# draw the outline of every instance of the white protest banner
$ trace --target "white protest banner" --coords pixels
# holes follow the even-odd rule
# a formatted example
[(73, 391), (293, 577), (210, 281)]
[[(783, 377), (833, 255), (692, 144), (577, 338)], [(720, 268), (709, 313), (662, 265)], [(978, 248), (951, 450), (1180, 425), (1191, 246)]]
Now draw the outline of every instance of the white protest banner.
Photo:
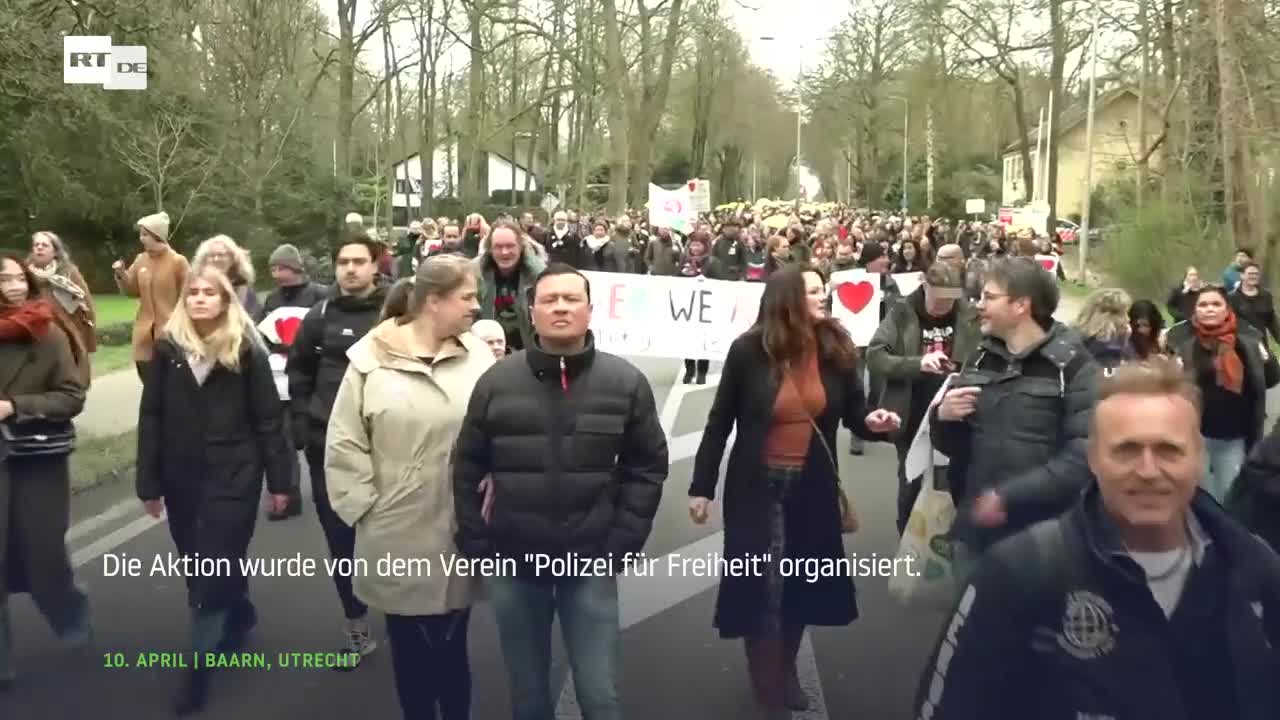
[(882, 292), (880, 288), (880, 275), (868, 273), (860, 268), (832, 273), (829, 286), (832, 297), (832, 317), (840, 321), (850, 333), (856, 345), (863, 348), (869, 344), (880, 322), (880, 308), (882, 300)]
[(690, 191), (687, 187), (669, 191), (650, 183), (648, 208), (649, 212), (649, 226), (653, 228), (668, 228), (687, 235), (691, 230), (695, 215)]
[(1037, 262), (1048, 272), (1056, 276), (1059, 260), (1058, 256), (1052, 255), (1036, 255), (1035, 258)]
[(598, 349), (616, 354), (668, 358), (706, 359), (724, 361), (731, 342), (752, 326), (757, 316), (765, 284), (757, 283), (587, 271), (593, 305), (591, 327)]
[(688, 181), (687, 185), (691, 194), (691, 206), (695, 212), (711, 212), (710, 185), (710, 181), (706, 179), (693, 179)]
[[(304, 307), (285, 306), (276, 308), (257, 325), (257, 329), (268, 342), (278, 346), (291, 347), (302, 325), (303, 320), (310, 308)], [(287, 359), (287, 354), (273, 353), (268, 358), (277, 387), (278, 394), (282, 400), (289, 399), (287, 378), (285, 374)]]
[(912, 272), (910, 273), (894, 273), (892, 277), (899, 290), (900, 294), (904, 297), (909, 295), (919, 288), (923, 281), (924, 272)]

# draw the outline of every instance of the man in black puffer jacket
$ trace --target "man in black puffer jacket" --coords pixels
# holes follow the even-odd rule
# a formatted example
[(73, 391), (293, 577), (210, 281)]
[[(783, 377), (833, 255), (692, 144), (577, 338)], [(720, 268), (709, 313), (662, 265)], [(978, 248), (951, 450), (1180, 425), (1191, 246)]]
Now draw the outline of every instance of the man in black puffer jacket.
[[(329, 502), (324, 472), (325, 436), (330, 414), (348, 364), (347, 350), (377, 324), (387, 292), (386, 287), (377, 284), (377, 258), (383, 247), (367, 236), (359, 235), (339, 246), (334, 254), (335, 284), (330, 296), (315, 305), (306, 315), (291, 348), (287, 368), (292, 415), (291, 428), (295, 447), (304, 450), (311, 479), (313, 499), (331, 556), (335, 560), (353, 557), (355, 533), (333, 510)], [(335, 575), (334, 580), (346, 617), (346, 643), (342, 650), (360, 657), (376, 648), (366, 617), (368, 608), (355, 597), (350, 576)]]
[[(455, 447), (454, 474), (458, 550), (473, 558), (496, 558), (504, 563), (503, 571), (484, 578), (502, 637), (516, 717), (552, 718), (548, 659), (540, 649), (549, 646), (554, 607), (561, 614), (567, 652), (575, 670), (575, 685), (584, 717), (619, 717), (616, 662), (619, 637), (617, 573), (622, 570), (627, 554), (640, 553), (650, 533), (668, 471), (668, 450), (651, 389), (644, 375), (624, 359), (596, 350), (588, 327), (591, 316), (590, 288), (585, 277), (568, 265), (554, 263), (535, 279), (530, 300), (536, 337), (524, 350), (502, 359), (481, 378), (474, 389)], [(491, 507), (481, 490), (491, 484)]]

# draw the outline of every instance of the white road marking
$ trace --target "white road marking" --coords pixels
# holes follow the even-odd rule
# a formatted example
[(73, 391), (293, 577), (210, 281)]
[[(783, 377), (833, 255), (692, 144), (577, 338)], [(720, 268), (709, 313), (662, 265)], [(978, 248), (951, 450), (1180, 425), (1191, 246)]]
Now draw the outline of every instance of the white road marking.
[(140, 535), (155, 526), (165, 521), (163, 516), (158, 519), (145, 515), (137, 519), (73, 553), (71, 559), (72, 568), (79, 568), (101, 555), (114, 549)]
[(141, 509), (141, 502), (135, 499), (120, 502), (99, 514), (84, 520), (70, 528), (66, 536), (66, 543), (73, 543), (79, 539), (116, 520)]

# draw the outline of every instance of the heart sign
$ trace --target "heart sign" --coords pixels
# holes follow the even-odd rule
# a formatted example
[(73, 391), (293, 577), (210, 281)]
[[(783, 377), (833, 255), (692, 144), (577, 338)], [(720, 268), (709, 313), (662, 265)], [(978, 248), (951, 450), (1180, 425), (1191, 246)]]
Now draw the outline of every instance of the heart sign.
[(1056, 266), (1056, 260), (1044, 258), (1039, 261), (1041, 266), (1047, 271), (1053, 271)]
[(677, 215), (683, 214), (684, 210), (683, 204), (677, 199), (672, 198), (665, 201), (663, 205), (663, 210), (665, 212)]
[(302, 323), (302, 318), (294, 316), (290, 317), (278, 318), (275, 322), (275, 329), (281, 345), (288, 346), (292, 345)]
[(872, 283), (864, 280), (857, 282), (847, 282), (839, 284), (836, 288), (836, 293), (841, 303), (850, 311), (855, 314), (861, 312), (871, 301), (875, 293), (875, 288)]
[(697, 180), (690, 180), (687, 184), (688, 189), (692, 192), (697, 191)]

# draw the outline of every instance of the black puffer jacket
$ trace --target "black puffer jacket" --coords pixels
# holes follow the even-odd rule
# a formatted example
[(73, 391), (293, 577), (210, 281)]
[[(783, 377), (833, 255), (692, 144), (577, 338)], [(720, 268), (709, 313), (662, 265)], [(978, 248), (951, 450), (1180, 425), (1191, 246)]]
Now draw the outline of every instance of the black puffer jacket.
[[(533, 576), (523, 561), (527, 552), (552, 556), (613, 557), (615, 569), (621, 569), (624, 554), (641, 551), (650, 531), (668, 471), (668, 449), (649, 383), (640, 371), (620, 357), (597, 351), (589, 334), (586, 351), (569, 357), (551, 356), (534, 346), (501, 360), (480, 379), (472, 394), (455, 449), (454, 472), (458, 548), (469, 557), (503, 556), (515, 558), (523, 576)], [(484, 523), (478, 486), (486, 475), (493, 477), (494, 495), (491, 521)]]
[(386, 286), (378, 286), (370, 296), (362, 297), (341, 295), (336, 289), (330, 297), (316, 304), (305, 317), (290, 352), (287, 368), (295, 447), (315, 442), (323, 446), (325, 432), (335, 399), (348, 365), (347, 350), (377, 324), (387, 291)]
[[(963, 506), (956, 523), (956, 534), (980, 547), (1038, 521), (1061, 513), (1077, 499), (1087, 480), (1086, 447), (1090, 417), (1101, 372), (1078, 333), (1056, 322), (1042, 341), (1016, 359), (999, 339), (984, 336), (975, 359), (964, 367), (952, 387), (980, 386), (977, 410), (964, 421), (942, 422), (935, 407), (930, 422), (934, 447), (951, 459), (948, 477), (958, 506)], [(1004, 498), (1010, 519), (1004, 527), (993, 531), (968, 528), (968, 504), (992, 487)]]

